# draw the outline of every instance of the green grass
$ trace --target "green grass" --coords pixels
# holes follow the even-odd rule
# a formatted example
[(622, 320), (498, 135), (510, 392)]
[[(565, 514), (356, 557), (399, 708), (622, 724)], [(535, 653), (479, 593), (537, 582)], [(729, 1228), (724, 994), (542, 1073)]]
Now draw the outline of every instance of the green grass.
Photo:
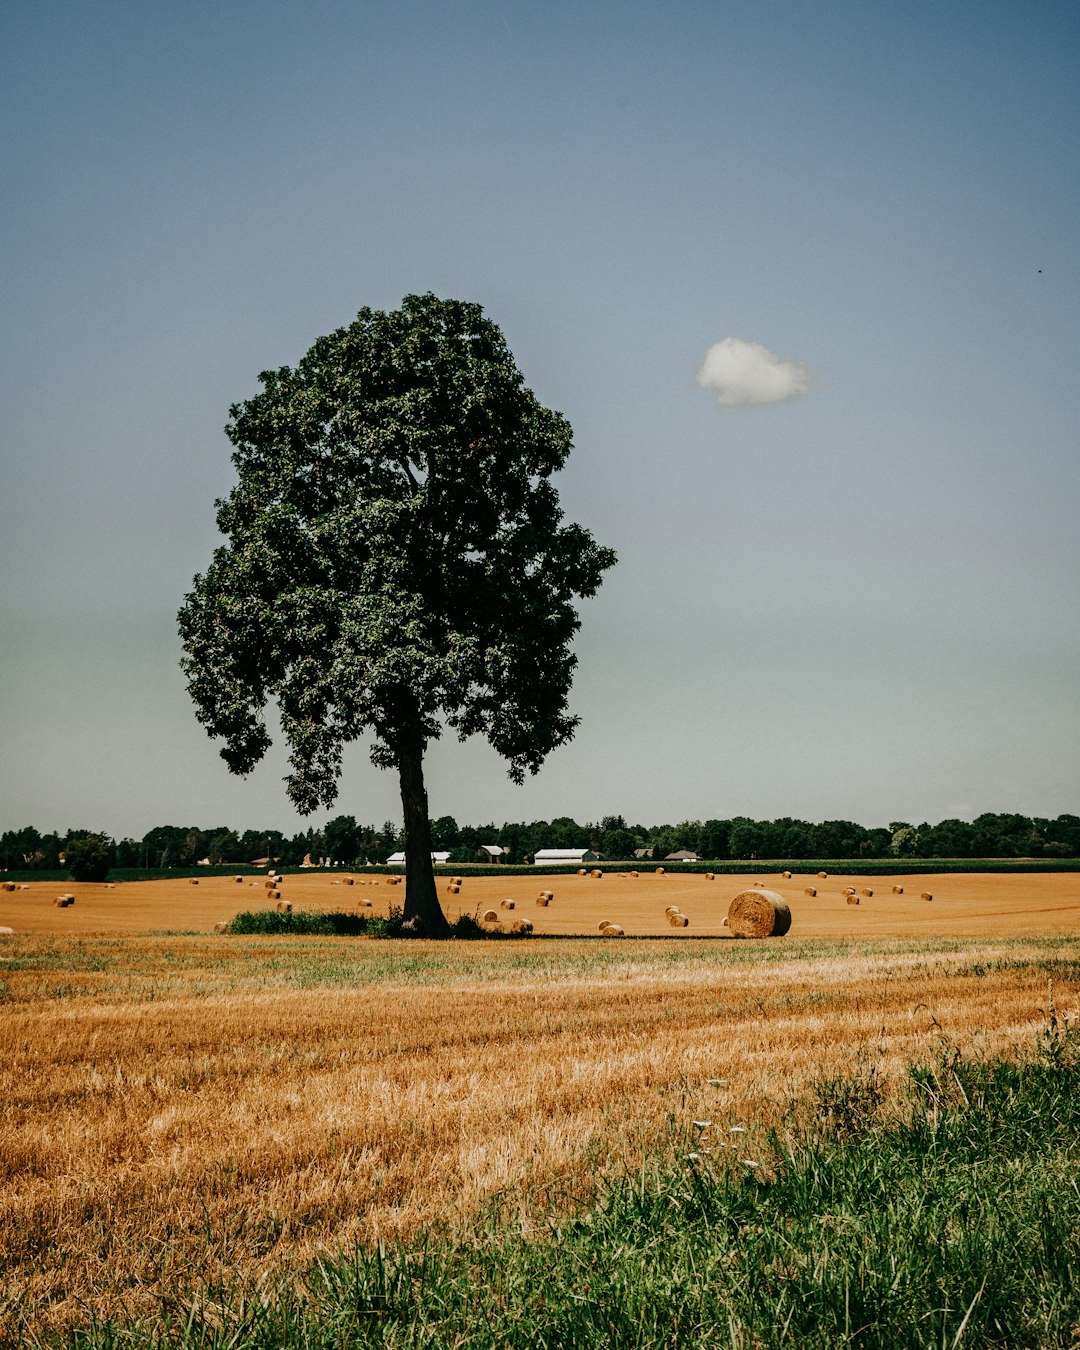
[(327, 1350), (350, 1346), (502, 1349), (506, 1347), (670, 1347), (674, 1350), (776, 1346), (873, 1348), (1074, 1346), (1080, 1330), (1080, 1058), (1075, 1032), (1050, 1014), (1036, 1056), (1029, 1063), (970, 1063), (952, 1058), (911, 1071), (903, 1119), (884, 1119), (874, 1069), (817, 1086), (815, 1126), (757, 1139), (750, 1167), (748, 1147), (722, 1147), (731, 1134), (683, 1122), (667, 1159), (608, 1183), (590, 1210), (524, 1235), (514, 1216), (492, 1212), (465, 1242), (431, 1241), (413, 1247), (352, 1252), (318, 1262), (295, 1280), (251, 1288), (212, 1288), (165, 1303), (153, 1321), (94, 1325), (55, 1343), (95, 1350), (143, 1347)]

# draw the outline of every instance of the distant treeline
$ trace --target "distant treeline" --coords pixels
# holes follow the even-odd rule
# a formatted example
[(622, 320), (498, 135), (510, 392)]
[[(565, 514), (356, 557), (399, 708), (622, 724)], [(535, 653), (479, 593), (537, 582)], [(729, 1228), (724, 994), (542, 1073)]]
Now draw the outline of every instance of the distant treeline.
[[(985, 813), (970, 822), (950, 818), (934, 824), (893, 821), (886, 827), (866, 827), (844, 819), (814, 823), (788, 817), (767, 821), (741, 817), (650, 826), (629, 823), (621, 816), (605, 816), (597, 823), (579, 823), (566, 816), (546, 821), (461, 826), (449, 815), (431, 821), (433, 850), (449, 851), (451, 863), (475, 862), (481, 845), (500, 844), (506, 862), (525, 863), (540, 848), (589, 848), (606, 860), (630, 860), (641, 850), (656, 860), (684, 850), (710, 860), (910, 858), (1080, 858), (1080, 816), (1065, 814), (1052, 819), (1012, 814)], [(282, 866), (298, 866), (307, 857), (345, 863), (381, 863), (404, 844), (399, 827), (388, 821), (379, 829), (342, 814), (322, 826), (288, 837), (276, 830), (236, 832), (226, 827), (157, 826), (140, 839), (113, 839), (85, 829), (43, 833), (30, 826), (0, 833), (0, 866), (10, 869), (56, 870), (64, 865), (61, 859), (72, 842), (94, 835), (105, 840), (112, 865), (121, 868), (188, 868), (204, 860), (216, 865), (243, 864), (267, 857)]]

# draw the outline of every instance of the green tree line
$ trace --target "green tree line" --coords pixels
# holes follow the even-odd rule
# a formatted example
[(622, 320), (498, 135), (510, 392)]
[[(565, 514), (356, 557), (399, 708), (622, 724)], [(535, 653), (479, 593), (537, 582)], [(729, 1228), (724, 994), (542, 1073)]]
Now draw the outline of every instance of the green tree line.
[[(1065, 813), (1053, 819), (1016, 814), (985, 813), (968, 822), (950, 818), (934, 824), (893, 821), (888, 826), (868, 827), (846, 820), (812, 822), (786, 817), (768, 821), (739, 817), (652, 825), (630, 823), (621, 815), (604, 816), (597, 822), (579, 823), (572, 818), (468, 825), (444, 815), (431, 821), (432, 849), (449, 852), (452, 863), (475, 862), (481, 844), (499, 844), (510, 862), (522, 863), (542, 848), (589, 848), (607, 860), (629, 860), (641, 849), (657, 860), (683, 850), (708, 860), (903, 857), (939, 858), (1080, 857), (1080, 817)], [(87, 828), (45, 833), (29, 826), (0, 833), (0, 866), (7, 870), (54, 870), (64, 867), (81, 840), (102, 839), (112, 867), (187, 868), (207, 858), (211, 864), (250, 863), (266, 857), (282, 866), (298, 866), (307, 858), (345, 863), (380, 863), (404, 845), (401, 826), (387, 820), (380, 828), (341, 814), (318, 829), (312, 827), (290, 837), (277, 830), (236, 831), (228, 827), (156, 826), (139, 839), (127, 837), (117, 840)]]

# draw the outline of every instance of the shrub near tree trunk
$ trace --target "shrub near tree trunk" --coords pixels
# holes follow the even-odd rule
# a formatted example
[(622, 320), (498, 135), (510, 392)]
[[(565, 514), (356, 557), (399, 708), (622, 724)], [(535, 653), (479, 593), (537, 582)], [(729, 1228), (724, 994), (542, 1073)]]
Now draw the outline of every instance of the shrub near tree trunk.
[(427, 746), (447, 725), (462, 739), (480, 732), (508, 762), (510, 778), (519, 782), (573, 735), (577, 720), (566, 710), (575, 659), (570, 645), (579, 623), (573, 600), (593, 595), (616, 557), (579, 525), (564, 525), (552, 479), (572, 447), (570, 425), (527, 390), (500, 331), (475, 305), (424, 296), (408, 296), (397, 312), (361, 311), (355, 322), (316, 342), (297, 367), (262, 373), (262, 393), (232, 408), (228, 428), (239, 482), (216, 512), (225, 540), (178, 615), (189, 690), (208, 733), (225, 741), (221, 754), (233, 773), (248, 774), (270, 746), (263, 710), (274, 699), (291, 752), (288, 796), (305, 813), (335, 802), (344, 745), (370, 732), (374, 764), (397, 770), (403, 807), (407, 882), (404, 917), (416, 930), (442, 936), (449, 930), (435, 891), (423, 761)]

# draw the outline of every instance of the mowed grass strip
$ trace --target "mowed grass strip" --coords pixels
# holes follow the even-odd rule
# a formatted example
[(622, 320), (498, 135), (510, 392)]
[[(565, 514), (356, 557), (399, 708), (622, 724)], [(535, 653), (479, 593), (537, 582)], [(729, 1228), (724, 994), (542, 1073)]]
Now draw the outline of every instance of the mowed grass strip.
[(1049, 975), (1064, 1007), (1074, 1005), (1079, 966), (1075, 940), (997, 943), (747, 944), (566, 941), (559, 944), (367, 942), (349, 938), (39, 939), (6, 939), (0, 951), (4, 1001), (0, 1032), (0, 1332), (16, 1318), (58, 1328), (124, 1310), (135, 1317), (201, 1279), (228, 1284), (297, 1270), (320, 1253), (464, 1232), (492, 1204), (528, 1225), (590, 1206), (605, 1177), (639, 1166), (689, 1116), (746, 1128), (754, 1137), (791, 1119), (792, 1101), (815, 1102), (808, 1085), (872, 1063), (884, 1111), (899, 1110), (907, 1066), (948, 1046), (981, 1058), (1015, 1052), (1032, 1041), (1045, 1014)]
[(325, 1350), (342, 1346), (426, 1347), (678, 1347), (682, 1350), (783, 1345), (898, 1350), (937, 1346), (1072, 1346), (1080, 1331), (1080, 1191), (1077, 1187), (1080, 1087), (1075, 1045), (1060, 1037), (1054, 1053), (1027, 1064), (965, 1062), (949, 1055), (905, 1081), (902, 1119), (881, 1119), (874, 1075), (815, 1083), (825, 1113), (813, 1131), (770, 1136), (766, 1167), (697, 1121), (694, 1150), (606, 1179), (590, 1208), (529, 1236), (499, 1213), (476, 1225), (466, 1242), (444, 1239), (319, 1259), (300, 1278), (255, 1286), (236, 1279), (163, 1303), (152, 1315), (93, 1325), (73, 1342), (87, 1350), (166, 1345), (186, 1350), (207, 1346)]

